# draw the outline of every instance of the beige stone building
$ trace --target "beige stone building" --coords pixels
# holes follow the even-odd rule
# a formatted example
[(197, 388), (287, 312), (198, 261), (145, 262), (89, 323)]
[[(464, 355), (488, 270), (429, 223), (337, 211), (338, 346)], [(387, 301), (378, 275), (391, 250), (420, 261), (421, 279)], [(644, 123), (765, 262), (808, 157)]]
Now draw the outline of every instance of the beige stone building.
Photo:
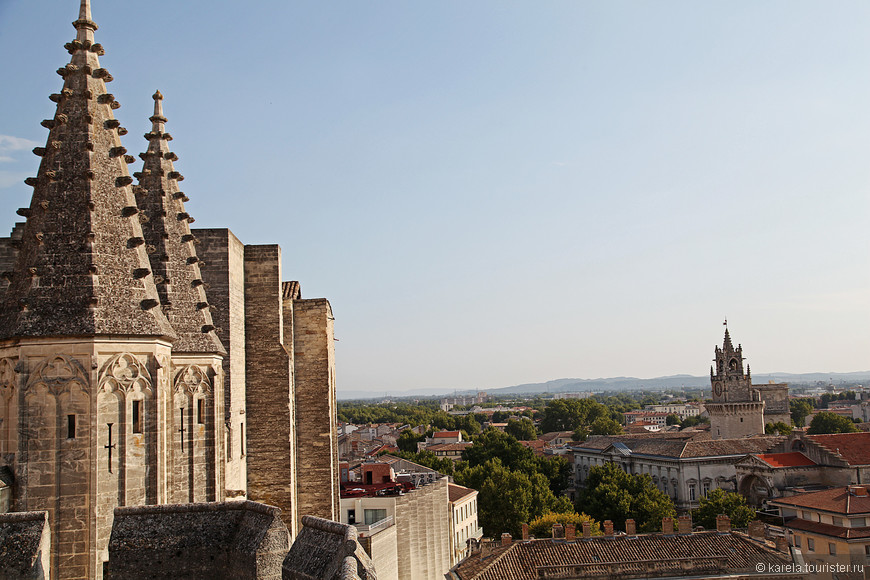
[(366, 463), (362, 465), (361, 481), (342, 484), (341, 505), (341, 523), (356, 525), (359, 540), (373, 561), (379, 580), (441, 580), (451, 565), (451, 513), (448, 477), (442, 477), (433, 483), (416, 487), (410, 483), (398, 483), (392, 467), (385, 463)]
[(302, 513), (336, 520), (338, 505), (334, 380), (333, 317), (327, 300), (302, 300), (298, 283), (283, 283), (278, 246), (245, 246), (227, 230), (191, 230), (175, 154), (170, 151), (162, 96), (158, 91), (140, 170), (131, 174), (127, 166), (138, 162), (121, 143), (126, 131), (113, 115), (119, 105), (106, 86), (113, 76), (98, 62), (104, 48), (96, 41), (89, 0), (81, 0), (75, 39), (65, 45), (71, 61), (59, 71), (63, 89), (49, 97), (57, 104), (54, 117), (41, 122), (49, 131), (45, 146), (33, 150), (42, 159), (37, 175), (25, 181), (34, 187), (31, 205), (18, 211), (27, 221), (16, 226), (11, 237), (0, 241), (0, 466), (5, 497), (12, 512), (46, 511), (50, 530), (50, 575), (57, 578), (101, 578), (115, 507), (217, 501), (227, 498), (253, 499), (280, 507), (286, 525), (295, 536)]
[(470, 550), (469, 546), (472, 541), (481, 541), (483, 534), (483, 529), (478, 526), (477, 503), (478, 491), (458, 485), (450, 483), (448, 488), (451, 516), (451, 567), (459, 563), (468, 555)]
[(710, 417), (711, 431), (713, 439), (730, 439), (764, 434), (766, 423), (783, 422), (790, 425), (790, 416), (787, 384), (775, 384), (755, 385), (751, 384), (751, 373), (748, 365), (744, 368), (742, 345), (734, 348), (727, 327), (722, 348), (715, 347), (715, 366), (711, 366), (712, 403), (706, 404), (706, 409)]

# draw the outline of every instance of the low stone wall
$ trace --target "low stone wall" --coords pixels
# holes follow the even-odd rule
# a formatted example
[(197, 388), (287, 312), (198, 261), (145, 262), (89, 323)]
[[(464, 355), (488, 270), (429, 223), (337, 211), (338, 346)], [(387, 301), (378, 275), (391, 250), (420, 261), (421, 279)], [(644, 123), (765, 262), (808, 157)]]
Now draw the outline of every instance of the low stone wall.
[(106, 578), (132, 580), (194, 577), (199, 578), (255, 580), (279, 580), (282, 576), (282, 562), (289, 549), (289, 534), (277, 508), (249, 501), (230, 501), (213, 503), (116, 508), (109, 548), (109, 559)]
[(50, 557), (51, 535), (47, 512), (21, 512), (0, 514), (0, 578), (7, 580), (42, 579), (50, 577)]

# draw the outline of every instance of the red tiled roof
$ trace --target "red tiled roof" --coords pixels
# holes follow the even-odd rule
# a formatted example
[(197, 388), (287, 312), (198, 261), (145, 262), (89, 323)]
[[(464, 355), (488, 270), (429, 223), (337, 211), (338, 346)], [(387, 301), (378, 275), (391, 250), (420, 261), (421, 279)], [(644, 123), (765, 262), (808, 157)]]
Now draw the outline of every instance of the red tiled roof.
[(448, 483), (448, 487), (449, 501), (454, 503), (462, 498), (478, 492), (476, 490), (465, 487), (451, 483)]
[(865, 465), (870, 464), (870, 433), (862, 432), (858, 433), (849, 433), (814, 435), (808, 435), (807, 439), (814, 442), (823, 447), (832, 453), (839, 453), (841, 457), (851, 465)]
[(779, 505), (802, 507), (849, 515), (870, 513), (870, 495), (858, 496), (849, 492), (849, 486), (813, 492), (809, 492), (789, 497), (770, 500), (770, 504)]
[(451, 570), (450, 577), (462, 580), (536, 580), (542, 576), (579, 579), (608, 577), (631, 578), (649, 577), (651, 571), (657, 576), (707, 576), (728, 573), (754, 572), (758, 564), (791, 564), (791, 557), (737, 533), (720, 534), (710, 531), (681, 535), (644, 534), (635, 537), (619, 536), (610, 538), (596, 537), (575, 541), (538, 540), (527, 542), (514, 542), (509, 546), (497, 548), (482, 558), (474, 554)]
[(814, 533), (822, 535), (846, 539), (855, 539), (870, 538), (870, 527), (846, 528), (846, 527), (800, 519), (794, 519), (786, 523), (786, 527), (791, 529)]
[(451, 438), (460, 436), (460, 431), (441, 431), (433, 433), (433, 438)]
[(759, 454), (755, 456), (774, 468), (788, 467), (811, 466), (817, 464), (800, 452), (784, 452), (780, 453)]

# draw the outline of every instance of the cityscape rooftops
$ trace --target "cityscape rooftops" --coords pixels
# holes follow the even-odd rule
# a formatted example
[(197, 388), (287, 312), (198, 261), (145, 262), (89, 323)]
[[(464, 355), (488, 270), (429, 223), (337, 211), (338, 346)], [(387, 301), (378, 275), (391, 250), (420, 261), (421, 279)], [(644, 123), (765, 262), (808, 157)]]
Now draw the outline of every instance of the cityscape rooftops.
[(834, 454), (839, 454), (842, 459), (852, 466), (870, 464), (870, 433), (864, 432), (859, 433), (846, 433), (811, 435), (807, 435), (806, 438), (812, 441)]
[(787, 507), (801, 507), (848, 515), (859, 514), (870, 514), (870, 486), (853, 485), (824, 490), (805, 493), (789, 497), (770, 500), (769, 504)]

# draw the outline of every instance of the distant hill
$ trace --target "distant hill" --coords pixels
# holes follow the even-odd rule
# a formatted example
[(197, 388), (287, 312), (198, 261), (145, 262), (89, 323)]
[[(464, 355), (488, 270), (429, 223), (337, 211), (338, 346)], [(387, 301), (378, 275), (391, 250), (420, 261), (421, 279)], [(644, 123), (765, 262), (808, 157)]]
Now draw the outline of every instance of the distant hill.
[[(531, 383), (499, 388), (485, 388), (479, 389), (493, 395), (502, 395), (600, 391), (647, 390), (661, 390), (685, 388), (707, 388), (711, 385), (709, 376), (696, 376), (680, 374), (647, 379), (627, 377), (588, 379), (565, 378), (539, 383)], [(795, 374), (782, 372), (776, 373), (752, 374), (753, 383), (758, 384), (770, 382), (785, 382), (793, 384), (812, 384), (818, 382), (831, 382), (836, 385), (845, 382), (870, 382), (870, 370), (847, 373), (811, 373)], [(338, 398), (343, 400), (391, 397), (425, 397), (463, 395), (471, 394), (477, 391), (472, 389), (461, 390), (449, 389), (429, 388), (403, 391), (394, 390), (384, 391), (348, 391), (338, 390)]]

